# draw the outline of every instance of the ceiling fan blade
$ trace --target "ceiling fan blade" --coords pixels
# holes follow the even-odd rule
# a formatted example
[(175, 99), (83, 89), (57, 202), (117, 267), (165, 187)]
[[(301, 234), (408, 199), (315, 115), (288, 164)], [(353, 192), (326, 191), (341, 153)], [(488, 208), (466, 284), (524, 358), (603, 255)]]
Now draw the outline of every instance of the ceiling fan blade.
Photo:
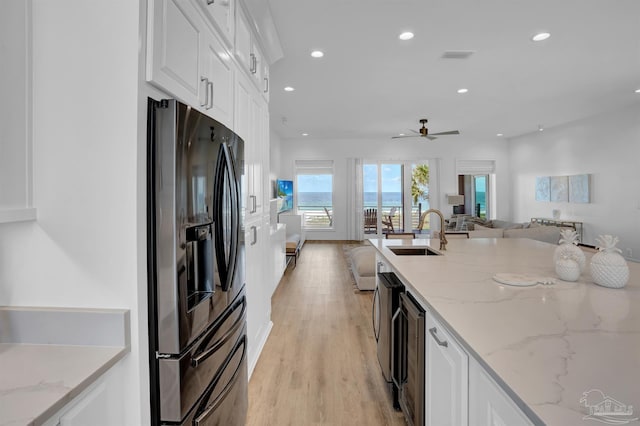
[(420, 132), (416, 131), (412, 129), (409, 129), (410, 131), (419, 135), (420, 135)]
[(429, 135), (457, 135), (461, 133), (457, 130), (452, 130), (454, 131), (449, 131), (436, 133), (432, 133)]
[(424, 137), (428, 138), (428, 139), (433, 141), (434, 140), (438, 138), (436, 137), (431, 135), (427, 135)]
[(421, 137), (421, 135), (405, 135), (401, 136), (394, 136), (390, 137), (393, 139), (402, 138), (408, 138)]

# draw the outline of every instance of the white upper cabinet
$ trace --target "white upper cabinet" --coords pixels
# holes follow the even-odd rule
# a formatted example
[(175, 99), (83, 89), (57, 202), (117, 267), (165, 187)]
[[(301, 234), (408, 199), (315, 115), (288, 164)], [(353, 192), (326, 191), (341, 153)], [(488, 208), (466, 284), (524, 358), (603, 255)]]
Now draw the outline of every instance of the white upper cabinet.
[(204, 96), (200, 96), (201, 106), (209, 111), (209, 115), (231, 128), (233, 124), (233, 101), (234, 79), (233, 65), (229, 54), (214, 34), (208, 34), (204, 48), (202, 63), (201, 82), (205, 84)]
[(228, 46), (232, 46), (235, 26), (235, 0), (193, 0), (197, 3), (205, 15), (207, 21), (213, 24), (214, 29)]
[(184, 102), (196, 108), (231, 128), (233, 122), (233, 67), (230, 54), (207, 25), (190, 0), (158, 0), (148, 2), (148, 13), (147, 80)]
[(268, 75), (269, 77), (269, 65), (257, 39), (254, 35), (253, 26), (240, 3), (236, 9), (236, 21), (235, 54), (237, 60), (240, 66), (251, 78), (263, 97), (268, 100), (269, 88)]
[(148, 16), (149, 22), (148, 31), (147, 80), (158, 85), (164, 89), (192, 104), (199, 104), (200, 82), (200, 47), (203, 43), (203, 25), (191, 3), (186, 0), (161, 0), (148, 2)]

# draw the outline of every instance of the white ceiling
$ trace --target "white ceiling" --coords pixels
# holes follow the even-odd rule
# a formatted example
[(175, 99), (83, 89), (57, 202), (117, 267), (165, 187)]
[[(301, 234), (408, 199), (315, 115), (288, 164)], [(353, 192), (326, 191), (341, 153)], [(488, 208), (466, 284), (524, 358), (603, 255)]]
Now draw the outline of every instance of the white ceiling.
[[(633, 92), (640, 87), (640, 0), (268, 0), (285, 57), (271, 65), (271, 127), (283, 138), (302, 138), (301, 133), (308, 133), (310, 138), (353, 139), (381, 139), (419, 129), (419, 118), (429, 118), (429, 133), (458, 129), (462, 135), (441, 137), (435, 143), (447, 138), (495, 139), (498, 132), (510, 137), (536, 131), (539, 125), (548, 128), (640, 101), (640, 95)], [(467, 60), (441, 59), (444, 51), (470, 50), (475, 53)], [(548, 40), (536, 43), (529, 38), (541, 29), (552, 33)], [(414, 32), (416, 37), (404, 43), (397, 36), (406, 30)], [(324, 58), (314, 59), (309, 54), (314, 49), (324, 50)], [(285, 85), (295, 87), (295, 92), (284, 92)], [(463, 86), (470, 91), (463, 95), (456, 93)]]

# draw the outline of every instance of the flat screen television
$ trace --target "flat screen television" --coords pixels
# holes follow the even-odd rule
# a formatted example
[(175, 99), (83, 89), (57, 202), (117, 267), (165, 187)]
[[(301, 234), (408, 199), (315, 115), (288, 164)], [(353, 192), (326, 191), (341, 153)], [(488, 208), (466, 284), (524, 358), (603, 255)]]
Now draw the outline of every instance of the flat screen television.
[(288, 211), (293, 209), (293, 181), (289, 180), (285, 180), (277, 179), (277, 198), (281, 200), (280, 207), (278, 213)]

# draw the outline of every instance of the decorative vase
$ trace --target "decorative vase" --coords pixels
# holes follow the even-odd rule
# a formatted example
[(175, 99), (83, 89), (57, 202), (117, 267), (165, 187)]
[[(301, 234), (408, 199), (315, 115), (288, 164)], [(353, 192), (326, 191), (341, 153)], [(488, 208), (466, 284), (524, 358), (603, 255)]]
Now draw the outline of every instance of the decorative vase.
[(592, 257), (590, 265), (592, 279), (595, 284), (610, 288), (621, 288), (625, 286), (629, 278), (629, 269), (626, 261), (621, 254), (621, 250), (615, 247), (619, 240), (618, 238), (610, 235), (600, 235), (596, 240), (598, 252)]
[(579, 241), (578, 234), (574, 229), (567, 228), (560, 231), (561, 237), (559, 241), (560, 245), (555, 249), (554, 256), (554, 262), (557, 263), (559, 259), (566, 257), (574, 260), (579, 264), (580, 272), (584, 271), (586, 264), (585, 254), (577, 245)]
[(573, 282), (578, 280), (581, 274), (581, 270), (578, 262), (574, 259), (566, 256), (562, 256), (561, 258), (556, 261), (555, 268), (557, 274), (561, 280)]

